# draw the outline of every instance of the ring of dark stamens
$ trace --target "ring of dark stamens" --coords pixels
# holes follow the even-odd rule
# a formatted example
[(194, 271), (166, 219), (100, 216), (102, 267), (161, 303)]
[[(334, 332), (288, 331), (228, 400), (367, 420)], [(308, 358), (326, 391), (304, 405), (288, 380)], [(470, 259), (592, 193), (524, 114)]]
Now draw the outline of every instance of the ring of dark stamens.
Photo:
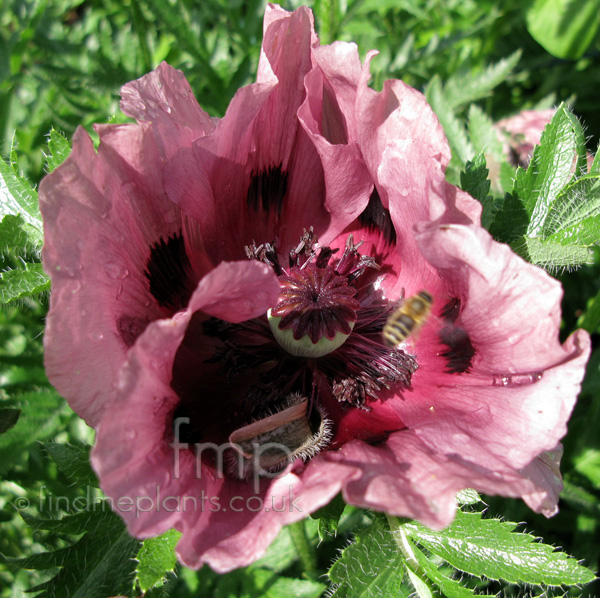
[[(224, 386), (233, 389), (235, 398), (228, 411), (243, 414), (243, 421), (263, 417), (266, 412), (279, 410), (282, 401), (295, 392), (307, 397), (311, 409), (325, 407), (333, 421), (339, 421), (345, 408), (360, 408), (368, 410), (373, 402), (399, 393), (410, 387), (412, 375), (418, 366), (414, 358), (400, 350), (384, 346), (381, 331), (390, 313), (397, 307), (383, 298), (372, 283), (376, 277), (362, 277), (365, 272), (380, 269), (372, 257), (362, 255), (350, 235), (343, 251), (319, 246), (313, 231), (309, 229), (289, 254), (288, 263), (281, 264), (275, 243), (246, 247), (248, 257), (269, 264), (279, 278), (282, 289), (279, 303), (271, 313), (280, 314), (281, 321), (287, 316), (296, 335), (309, 334), (318, 329), (326, 336), (340, 330), (350, 333), (344, 343), (328, 353), (309, 358), (290, 354), (276, 340), (266, 315), (240, 323), (229, 323), (213, 318), (201, 322), (201, 334), (208, 336), (215, 349), (206, 361), (217, 365), (214, 375), (222, 378)], [(176, 414), (191, 418), (188, 430), (193, 432), (188, 438), (212, 438), (213, 429), (207, 426), (201, 406), (189, 400)], [(311, 309), (302, 309), (310, 301), (313, 314), (318, 314), (319, 320), (311, 319)], [(233, 432), (238, 424), (232, 418), (227, 433)]]
[[(262, 419), (266, 413), (278, 411), (286, 397), (296, 393), (308, 398), (310, 414), (325, 409), (334, 425), (342, 423), (346, 409), (359, 408), (370, 411), (372, 403), (400, 393), (410, 387), (412, 375), (418, 367), (416, 360), (401, 350), (387, 347), (382, 342), (381, 332), (390, 314), (398, 306), (384, 299), (375, 284), (375, 277), (362, 275), (380, 269), (374, 258), (359, 254), (361, 243), (355, 244), (350, 234), (343, 251), (321, 246), (310, 228), (288, 255), (288, 263), (281, 262), (274, 242), (246, 248), (247, 257), (269, 264), (279, 278), (282, 289), (279, 303), (274, 310), (282, 320), (287, 316), (293, 321), (302, 321), (302, 304), (310, 299), (319, 318), (317, 323), (306, 316), (308, 323), (296, 325), (301, 334), (303, 325), (308, 335), (319, 327), (325, 336), (336, 330), (348, 331), (348, 337), (341, 346), (317, 357), (293, 356), (278, 343), (266, 315), (239, 323), (230, 323), (215, 318), (198, 320), (199, 327), (190, 332), (190, 346), (214, 347), (204, 359), (209, 373), (208, 392), (213, 392), (213, 388), (227, 388), (228, 403), (213, 402), (210, 419), (206, 417), (206, 402), (197, 401), (195, 376), (188, 382), (183, 374), (170, 383), (182, 399), (172, 416), (174, 421), (181, 416), (190, 420), (180, 431), (183, 442), (223, 442), (245, 422)], [(388, 432), (382, 432), (377, 437), (366, 435), (365, 442), (383, 442)], [(181, 363), (187, 367), (188, 353), (182, 353)]]
[(339, 259), (333, 259), (337, 249), (319, 245), (312, 227), (301, 236), (299, 244), (290, 251), (288, 267), (284, 269), (279, 262), (275, 241), (271, 244), (253, 245), (246, 247), (246, 253), (249, 258), (258, 260), (270, 265), (278, 276), (282, 291), (278, 302), (271, 312), (272, 316), (282, 318), (278, 323), (279, 330), (292, 330), (294, 340), (300, 340), (307, 335), (314, 345), (323, 337), (332, 340), (339, 333), (349, 335), (358, 318), (357, 313), (361, 303), (356, 299), (357, 290), (356, 282), (367, 269), (380, 269), (373, 257), (360, 254), (359, 249), (362, 243), (354, 244), (352, 235), (349, 235), (343, 252)]
[[(327, 381), (333, 396), (341, 403), (368, 409), (367, 402), (381, 398), (382, 393), (391, 390), (396, 391), (410, 387), (412, 375), (419, 366), (414, 358), (400, 350), (388, 348), (381, 343), (381, 330), (392, 307), (383, 302), (358, 309), (356, 330), (342, 346), (332, 353), (316, 359), (308, 359), (292, 356), (280, 347), (269, 334), (269, 327), (265, 318), (258, 318), (244, 323), (221, 326), (213, 319), (205, 324), (206, 329), (223, 341), (224, 347), (214, 355), (211, 361), (221, 363), (223, 373), (229, 380), (255, 372), (262, 364), (264, 372), (259, 375), (259, 382), (251, 386), (246, 393), (244, 400), (258, 412), (278, 402), (281, 396), (296, 391), (310, 397), (314, 395), (312, 388), (316, 383), (315, 370), (319, 381)], [(261, 344), (247, 344), (243, 341), (251, 335), (255, 340), (261, 336), (265, 342)]]

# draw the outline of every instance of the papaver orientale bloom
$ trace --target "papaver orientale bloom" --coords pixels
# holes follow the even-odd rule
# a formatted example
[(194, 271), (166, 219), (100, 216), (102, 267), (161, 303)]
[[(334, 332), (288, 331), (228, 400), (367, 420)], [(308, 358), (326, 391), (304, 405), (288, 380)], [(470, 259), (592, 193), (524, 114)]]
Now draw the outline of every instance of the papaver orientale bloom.
[[(53, 281), (45, 344), (48, 376), (72, 406), (98, 432), (91, 459), (103, 489), (136, 537), (149, 537), (174, 527), (183, 533), (176, 550), (183, 563), (196, 568), (207, 562), (218, 572), (245, 565), (259, 557), (283, 525), (304, 518), (341, 491), (349, 503), (417, 519), (437, 529), (450, 523), (456, 510), (456, 492), (466, 487), (524, 499), (535, 511), (553, 514), (561, 485), (558, 467), (561, 439), (578, 391), (589, 349), (589, 337), (581, 330), (559, 344), (561, 286), (544, 272), (524, 262), (479, 226), (480, 204), (443, 179), (450, 151), (439, 122), (420, 93), (399, 81), (387, 81), (380, 93), (368, 87), (371, 52), (362, 65), (354, 43), (319, 44), (308, 8), (289, 13), (271, 4), (266, 13), (257, 82), (238, 90), (222, 120), (211, 118), (198, 106), (182, 73), (165, 64), (123, 88), (121, 106), (138, 124), (96, 126), (100, 141), (97, 151), (83, 129), (75, 133), (72, 155), (40, 184), (40, 197), (45, 226), (44, 264)], [(431, 316), (404, 315), (403, 323), (421, 328), (388, 347), (381, 334), (387, 319), (397, 320), (420, 290), (432, 296)], [(260, 452), (269, 443), (281, 451)]]
[[(499, 138), (503, 143), (503, 151), (506, 158), (512, 165), (517, 166), (527, 167), (532, 157), (534, 146), (540, 144), (542, 134), (556, 113), (555, 108), (540, 110), (525, 110), (517, 114), (498, 121), (495, 126)], [(587, 152), (587, 166), (588, 172), (593, 164), (594, 156)], [(574, 167), (575, 169), (576, 156), (574, 156)]]
[(540, 143), (541, 136), (546, 126), (552, 119), (556, 111), (554, 108), (540, 110), (526, 110), (498, 121), (495, 125), (499, 137), (503, 143), (503, 151), (510, 163), (516, 166), (526, 167), (530, 161), (534, 146)]

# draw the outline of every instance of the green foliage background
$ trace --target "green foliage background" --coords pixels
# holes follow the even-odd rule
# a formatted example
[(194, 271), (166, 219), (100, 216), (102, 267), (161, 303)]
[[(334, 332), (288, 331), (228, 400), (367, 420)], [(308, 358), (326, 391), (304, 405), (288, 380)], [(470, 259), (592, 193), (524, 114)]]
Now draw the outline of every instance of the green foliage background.
[[(563, 573), (571, 589), (547, 588), (557, 584), (556, 578), (497, 575), (498, 580), (486, 570), (471, 571), (439, 548), (443, 543), (419, 534), (409, 525), (338, 504), (314, 518), (285, 530), (265, 558), (249, 568), (221, 577), (206, 569), (196, 573), (175, 565), (171, 555), (176, 536), (166, 536), (143, 546), (123, 535), (119, 520), (104, 511), (74, 514), (57, 524), (65, 508), (50, 502), (48, 496), (99, 498), (92, 473), (87, 468), (87, 444), (93, 443), (93, 434), (50, 387), (43, 371), (41, 344), (49, 287), (38, 260), (42, 234), (35, 213), (35, 187), (48, 168), (53, 169), (68, 153), (68, 140), (80, 124), (91, 132), (93, 123), (124, 122), (118, 108), (119, 86), (148, 72), (163, 60), (184, 71), (203, 109), (221, 117), (237, 88), (254, 80), (259, 55), (265, 2), (255, 0), (4, 0), (0, 8), (0, 154), (14, 166), (3, 163), (1, 172), (16, 206), (2, 205), (0, 231), (0, 430), (0, 475), (0, 598), (16, 597), (39, 584), (42, 596), (89, 595), (107, 596), (91, 565), (107, 553), (105, 536), (95, 536), (89, 530), (110, 529), (115, 561), (102, 561), (122, 576), (111, 592), (151, 596), (321, 596), (331, 583), (336, 596), (363, 596), (349, 580), (359, 580), (365, 569), (351, 564), (372, 561), (375, 575), (394, 570), (384, 581), (395, 596), (427, 595), (428, 588), (447, 596), (504, 591), (505, 595), (536, 595), (542, 590), (506, 581), (538, 583), (550, 594), (597, 595), (598, 584), (577, 588), (575, 573)], [(379, 89), (386, 78), (399, 78), (425, 92), (446, 130), (454, 154), (447, 178), (467, 189), (484, 204), (484, 221), (493, 233), (527, 259), (551, 270), (565, 285), (563, 336), (582, 325), (590, 332), (597, 347), (600, 307), (598, 159), (592, 175), (562, 182), (554, 204), (546, 206), (547, 225), (540, 237), (530, 226), (531, 190), (557, 178), (553, 171), (543, 180), (547, 156), (561, 139), (582, 155), (584, 142), (593, 154), (600, 138), (600, 37), (600, 0), (531, 0), (527, 2), (484, 0), (318, 0), (306, 3), (313, 8), (322, 43), (338, 39), (357, 42), (361, 56), (374, 47), (381, 52), (372, 64), (373, 86)], [(532, 513), (521, 502), (488, 497), (486, 514), (526, 523), (522, 526), (597, 570), (600, 551), (600, 351), (593, 352), (583, 392), (569, 426), (562, 469), (566, 480), (559, 515), (549, 521)], [(535, 156), (532, 169), (517, 174), (504, 163), (498, 143), (490, 132), (492, 122), (526, 109), (570, 104), (585, 126), (583, 132), (564, 108)], [(411, 561), (406, 551), (381, 561), (367, 555), (373, 537), (382, 545), (416, 549)], [(552, 214), (568, 215), (576, 240), (566, 244)], [(585, 215), (570, 208), (582, 196), (589, 198)], [(487, 175), (495, 164), (501, 172), (489, 185)], [(452, 565), (464, 573), (460, 590)], [(55, 550), (61, 557), (31, 557)], [(343, 547), (345, 551), (325, 578), (325, 574)], [(484, 508), (475, 498), (473, 516)], [(297, 8), (298, 2), (283, 2), (285, 9)], [(125, 559), (132, 567), (116, 568)], [(510, 533), (498, 527), (494, 534)]]

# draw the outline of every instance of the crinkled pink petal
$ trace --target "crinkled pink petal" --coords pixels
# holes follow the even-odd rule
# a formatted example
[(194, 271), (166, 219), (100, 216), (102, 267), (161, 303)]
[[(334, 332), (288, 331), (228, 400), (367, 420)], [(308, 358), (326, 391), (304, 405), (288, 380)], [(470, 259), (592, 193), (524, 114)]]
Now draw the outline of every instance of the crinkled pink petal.
[(251, 484), (221, 480), (220, 485), (216, 480), (204, 490), (206, 496), (218, 497), (218, 508), (214, 507), (209, 517), (198, 514), (193, 518), (183, 520), (183, 536), (177, 548), (181, 561), (190, 567), (198, 568), (207, 562), (216, 572), (225, 572), (250, 564), (262, 556), (271, 542), (283, 526), (302, 519), (330, 501), (339, 492), (341, 485), (340, 476), (331, 476), (325, 471), (314, 469), (312, 475), (289, 473), (273, 480), (269, 486), (257, 493), (252, 490)]
[[(454, 454), (442, 452), (425, 444), (415, 431), (408, 429), (391, 435), (384, 445), (372, 446), (356, 441), (347, 443), (337, 452), (328, 452), (315, 458), (313, 467), (321, 467), (331, 477), (344, 477), (343, 494), (346, 501), (357, 506), (384, 511), (392, 515), (416, 519), (432, 528), (440, 529), (452, 523), (457, 508), (456, 493), (467, 487), (475, 488), (481, 492), (512, 497), (521, 497), (536, 511), (549, 516), (555, 512), (561, 478), (545, 473), (548, 469), (540, 458), (521, 470), (516, 470), (498, 462), (491, 468), (473, 461), (466, 461)], [(337, 469), (331, 469), (331, 463), (337, 464)]]
[[(455, 493), (464, 487), (473, 487), (482, 492), (523, 498), (533, 509), (548, 515), (555, 512), (560, 482), (555, 447), (566, 431), (566, 424), (578, 393), (590, 349), (589, 336), (583, 331), (575, 332), (562, 347), (558, 339), (561, 286), (540, 269), (522, 261), (504, 245), (494, 242), (482, 228), (460, 225), (422, 225), (416, 239), (423, 253), (442, 275), (448, 299), (456, 296), (464, 301), (459, 323), (467, 332), (476, 350), (469, 370), (461, 374), (447, 372), (438, 335), (439, 323), (431, 322), (421, 330), (415, 349), (420, 368), (412, 375), (411, 387), (398, 397), (371, 404), (373, 416), (391, 407), (406, 428), (391, 435), (384, 445), (373, 447), (357, 442), (346, 442), (338, 452), (327, 452), (313, 460), (315, 466), (323, 460), (354, 468), (353, 480), (344, 484), (344, 495), (350, 503), (416, 519), (438, 528), (451, 522), (456, 506)], [(444, 287), (438, 285), (433, 292), (439, 314), (445, 300), (441, 293)]]
[[(399, 143), (413, 141), (429, 146), (428, 150), (422, 150), (425, 157), (428, 153), (428, 159), (425, 164), (416, 155), (410, 161), (414, 166), (418, 165), (421, 172), (425, 173), (430, 161), (436, 161), (443, 170), (450, 160), (450, 150), (439, 121), (421, 93), (398, 80), (389, 80), (385, 82), (382, 92), (377, 92), (368, 87), (370, 61), (376, 53), (370, 52), (367, 56), (358, 88), (357, 103), (358, 142), (372, 177), (378, 182), (378, 173), (381, 165), (385, 163), (385, 153), (388, 149), (390, 142), (395, 141)], [(388, 194), (390, 189), (383, 187), (380, 192), (384, 205), (388, 204)], [(413, 201), (417, 206), (420, 197)]]
[[(303, 46), (306, 42), (311, 46), (318, 45), (318, 38), (314, 30), (314, 18), (311, 10), (303, 6), (291, 13), (283, 9), (278, 5), (270, 3), (266, 7), (263, 23), (263, 37), (257, 75), (257, 83), (271, 82), (275, 78), (280, 76), (281, 71), (289, 69), (293, 76), (292, 70), (299, 56), (285, 56), (286, 50), (292, 50), (292, 54), (297, 53), (298, 46)], [(304, 56), (299, 58), (304, 61)]]
[(530, 508), (536, 512), (544, 514), (547, 517), (551, 517), (558, 512), (558, 506), (559, 495), (563, 488), (562, 478), (560, 472), (560, 462), (563, 452), (562, 444), (559, 443), (553, 450), (544, 452), (523, 469), (522, 473), (528, 477), (537, 487), (536, 491), (528, 494), (524, 494), (522, 498)]
[[(324, 105), (324, 114), (328, 115), (331, 108), (337, 108), (344, 119), (345, 130), (348, 140), (356, 141), (358, 133), (358, 127), (356, 111), (357, 90), (362, 74), (362, 65), (359, 58), (357, 46), (353, 43), (336, 41), (330, 45), (313, 48), (313, 58), (322, 73), (327, 86), (328, 93), (327, 97), (333, 106)], [(327, 132), (329, 124), (323, 123), (324, 134), (327, 139), (331, 139)]]
[[(179, 399), (170, 386), (174, 356), (186, 331), (192, 314), (200, 310), (233, 322), (246, 320), (262, 314), (276, 299), (279, 293), (279, 285), (275, 276), (266, 265), (248, 261), (222, 264), (202, 279), (192, 297), (188, 309), (175, 315), (172, 319), (158, 320), (150, 324), (129, 352), (121, 374), (117, 397), (99, 425), (92, 461), (107, 495), (126, 520), (132, 534), (145, 537), (160, 533), (179, 522), (182, 516), (166, 508), (157, 510), (144, 507), (159, 494), (163, 497), (180, 496), (198, 488), (198, 481), (194, 478), (195, 465), (189, 454), (182, 452), (178, 478), (174, 469), (173, 452), (167, 443), (169, 419)], [(128, 496), (137, 508), (128, 509)]]
[[(336, 229), (330, 228), (323, 242), (327, 242), (336, 236), (364, 210), (373, 189), (373, 181), (368, 172), (356, 140), (356, 127), (354, 121), (354, 103), (360, 67), (356, 47), (350, 44), (341, 45), (337, 44), (337, 52), (319, 52), (320, 63), (327, 66), (327, 76), (321, 68), (311, 70), (305, 78), (306, 98), (298, 112), (298, 118), (319, 154), (325, 178), (326, 196), (325, 205), (328, 211), (336, 215)], [(348, 62), (358, 68), (343, 69), (343, 64)], [(346, 109), (343, 113), (341, 104)]]
[[(531, 155), (534, 146), (540, 143), (541, 136), (546, 126), (551, 120), (556, 112), (556, 108), (541, 110), (525, 110), (513, 116), (498, 121), (495, 125), (499, 138), (504, 144), (504, 153), (509, 158), (511, 147), (516, 153), (518, 158), (521, 163), (527, 163)], [(509, 142), (507, 136), (511, 138)]]
[(185, 77), (182, 72), (163, 62), (156, 70), (123, 86), (121, 93), (121, 108), (124, 113), (135, 118), (140, 122), (152, 123), (158, 143), (166, 159), (170, 158), (182, 147), (189, 147), (192, 141), (198, 137), (208, 134), (214, 130), (217, 119), (213, 119), (200, 108)]
[[(277, 236), (280, 246), (291, 246), (297, 243), (304, 229), (312, 226), (319, 235), (328, 229), (331, 218), (322, 201), (325, 185), (322, 165), (318, 153), (300, 125), (297, 114), (305, 96), (304, 77), (312, 69), (311, 48), (315, 42), (311, 11), (300, 9), (292, 14), (272, 7), (265, 34), (259, 82), (238, 91), (227, 112), (212, 135), (200, 138), (195, 142), (193, 154), (183, 151), (167, 164), (166, 190), (169, 195), (185, 213), (203, 222), (203, 237), (210, 259), (239, 259), (244, 256), (244, 246), (253, 243), (271, 242)], [(235, 243), (224, 243), (222, 239), (236, 239)], [(265, 74), (269, 68), (272, 75)]]
[(541, 269), (527, 263), (513, 253), (507, 245), (495, 242), (483, 228), (454, 225), (422, 226), (416, 240), (424, 256), (439, 271), (447, 286), (449, 296), (464, 298), (461, 320), (477, 350), (472, 370), (478, 374), (486, 375), (530, 373), (540, 371), (568, 360), (569, 353), (558, 342), (560, 315), (561, 285)]
[(98, 422), (107, 402), (114, 396), (117, 375), (128, 348), (149, 322), (165, 314), (150, 294), (144, 273), (152, 245), (162, 237), (167, 237), (182, 228), (180, 212), (162, 192), (160, 155), (151, 133), (147, 128), (130, 125), (99, 127), (101, 141), (97, 154), (88, 135), (81, 128), (75, 133), (72, 155), (61, 166), (43, 180), (40, 187), (40, 205), (45, 225), (44, 267), (52, 278), (52, 295), (45, 340), (47, 372), (51, 381), (77, 412), (92, 426)]
[[(416, 223), (440, 219), (444, 222), (466, 223), (479, 222), (481, 210), (480, 204), (445, 181), (445, 168), (450, 158), (450, 150), (439, 121), (427, 103), (423, 95), (400, 81), (386, 81), (382, 92), (376, 92), (368, 87), (369, 65), (375, 53), (368, 53), (359, 83), (356, 108), (359, 145), (384, 207), (388, 210), (399, 240), (397, 249), (405, 264), (411, 265), (402, 272), (404, 290), (410, 295), (430, 283), (431, 271), (415, 242), (413, 227)], [(389, 296), (400, 297), (400, 288), (388, 289)]]
[[(449, 296), (464, 300), (460, 321), (476, 351), (468, 371), (460, 375), (443, 373), (444, 365), (439, 356), (439, 342), (435, 337), (433, 326), (425, 330), (421, 340), (420, 368), (413, 377), (413, 392), (407, 401), (398, 403), (399, 415), (409, 428), (416, 429), (424, 441), (447, 452), (455, 452), (467, 459), (470, 453), (481, 460), (500, 458), (513, 467), (522, 468), (543, 451), (552, 449), (566, 432), (566, 422), (574, 405), (589, 352), (589, 335), (579, 330), (561, 347), (559, 337), (561, 286), (540, 269), (524, 262), (505, 245), (494, 242), (484, 229), (454, 225), (437, 228), (419, 233), (418, 241), (426, 257), (435, 265), (446, 280)], [(439, 430), (436, 419), (444, 424)]]

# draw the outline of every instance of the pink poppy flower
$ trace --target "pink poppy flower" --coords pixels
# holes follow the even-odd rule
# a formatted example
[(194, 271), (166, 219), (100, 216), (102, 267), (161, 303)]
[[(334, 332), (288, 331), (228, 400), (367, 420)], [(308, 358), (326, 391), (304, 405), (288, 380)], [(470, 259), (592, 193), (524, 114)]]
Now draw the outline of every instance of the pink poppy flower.
[(499, 137), (504, 145), (503, 150), (511, 165), (524, 167), (528, 165), (535, 145), (539, 145), (542, 134), (546, 126), (552, 119), (556, 111), (554, 108), (542, 110), (525, 110), (513, 116), (498, 121), (495, 126)]
[[(257, 560), (281, 528), (324, 505), (340, 491), (350, 503), (416, 519), (438, 529), (450, 523), (456, 510), (456, 492), (466, 487), (524, 499), (536, 512), (554, 513), (560, 488), (558, 445), (578, 391), (589, 349), (588, 335), (579, 330), (561, 346), (559, 339), (561, 285), (493, 240), (479, 225), (480, 204), (443, 179), (450, 151), (439, 122), (421, 94), (399, 81), (387, 81), (381, 93), (368, 88), (370, 55), (362, 65), (355, 44), (319, 45), (308, 8), (289, 13), (274, 5), (267, 8), (257, 82), (238, 91), (222, 120), (211, 119), (198, 106), (183, 75), (165, 64), (123, 88), (121, 106), (138, 124), (98, 126), (98, 150), (81, 128), (75, 135), (72, 156), (41, 183), (40, 194), (46, 237), (43, 260), (53, 284), (46, 338), (48, 376), (77, 412), (98, 430), (92, 460), (103, 489), (136, 537), (149, 537), (176, 526), (183, 534), (176, 550), (185, 565), (227, 571)], [(432, 312), (417, 332), (387, 346), (381, 333), (386, 321), (421, 291)], [(409, 315), (402, 323), (410, 328), (416, 319)]]
[[(525, 110), (513, 116), (498, 121), (495, 125), (498, 135), (503, 144), (503, 151), (508, 161), (515, 166), (528, 167), (535, 145), (539, 145), (543, 131), (557, 112), (555, 108), (542, 110)], [(591, 168), (594, 158), (592, 154), (587, 152), (587, 171)], [(576, 159), (574, 157), (574, 169)]]

